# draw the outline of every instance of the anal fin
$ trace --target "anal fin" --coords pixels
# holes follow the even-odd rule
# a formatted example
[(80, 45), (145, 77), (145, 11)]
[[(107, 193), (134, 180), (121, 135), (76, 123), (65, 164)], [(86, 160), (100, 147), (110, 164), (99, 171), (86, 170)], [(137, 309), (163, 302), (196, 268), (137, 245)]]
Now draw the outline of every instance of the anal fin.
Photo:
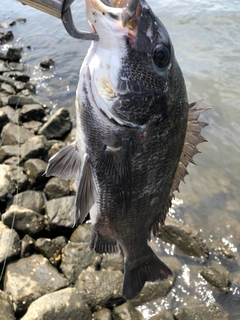
[(100, 236), (97, 232), (93, 230), (92, 232), (92, 236), (90, 246), (90, 248), (95, 250), (95, 252), (100, 254), (103, 253), (119, 253), (120, 251), (118, 243), (114, 240), (108, 239), (106, 239)]
[(93, 206), (96, 200), (97, 194), (96, 186), (95, 186), (89, 161), (89, 156), (85, 153), (84, 156), (81, 173), (79, 179), (77, 192), (75, 200), (75, 214), (74, 225), (76, 225), (79, 221), (79, 223), (83, 223), (92, 206)]
[(81, 159), (80, 155), (76, 142), (73, 142), (62, 149), (53, 156), (50, 159), (45, 173), (47, 177), (51, 176), (55, 176), (66, 179), (74, 179), (78, 178), (80, 173), (82, 160)]

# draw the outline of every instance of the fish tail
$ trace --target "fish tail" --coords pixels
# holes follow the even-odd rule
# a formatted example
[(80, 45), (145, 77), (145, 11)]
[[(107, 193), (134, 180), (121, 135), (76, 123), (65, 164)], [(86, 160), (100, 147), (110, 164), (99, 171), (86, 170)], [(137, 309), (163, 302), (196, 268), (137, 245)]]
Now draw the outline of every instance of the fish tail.
[(124, 266), (124, 279), (122, 292), (123, 296), (127, 299), (132, 299), (136, 297), (142, 289), (146, 281), (153, 282), (159, 280), (163, 280), (172, 274), (171, 270), (156, 256), (152, 249), (148, 245), (148, 254), (145, 256), (140, 258), (139, 261), (134, 262), (134, 267), (131, 261), (129, 264), (126, 259)]

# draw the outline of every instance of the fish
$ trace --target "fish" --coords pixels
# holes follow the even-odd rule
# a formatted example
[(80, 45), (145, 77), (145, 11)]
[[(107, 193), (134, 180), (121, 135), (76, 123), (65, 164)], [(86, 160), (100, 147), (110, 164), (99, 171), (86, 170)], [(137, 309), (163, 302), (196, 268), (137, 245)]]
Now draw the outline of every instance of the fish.
[(172, 271), (160, 259), (151, 248), (148, 241), (157, 234), (160, 225), (164, 225), (175, 191), (179, 191), (179, 185), (187, 173), (188, 163), (193, 162), (193, 156), (199, 152), (197, 144), (207, 140), (201, 136), (201, 131), (208, 123), (199, 121), (199, 116), (207, 109), (198, 107), (200, 101), (189, 104), (183, 75), (174, 53), (174, 48), (166, 28), (145, 0), (85, 0), (86, 14), (92, 33), (99, 35), (99, 40), (92, 42), (81, 67), (76, 95), (76, 141), (62, 149), (49, 160), (46, 176), (56, 176), (67, 179), (77, 179), (78, 183), (75, 201), (75, 211), (74, 218), (75, 224), (82, 224), (90, 212), (92, 231), (90, 247), (98, 253), (122, 253), (124, 257), (124, 274), (122, 294), (126, 299), (133, 299), (138, 295), (147, 281), (153, 282), (163, 280), (172, 275)]

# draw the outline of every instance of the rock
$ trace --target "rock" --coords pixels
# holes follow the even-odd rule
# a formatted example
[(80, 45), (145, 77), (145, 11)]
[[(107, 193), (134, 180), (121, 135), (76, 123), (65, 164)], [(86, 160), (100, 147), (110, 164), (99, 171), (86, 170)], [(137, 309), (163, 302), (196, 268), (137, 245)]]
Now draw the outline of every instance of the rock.
[(7, 105), (1, 108), (2, 113), (3, 111), (7, 116), (10, 121), (11, 120), (13, 119), (15, 114), (15, 110), (11, 107)]
[(30, 184), (36, 184), (45, 183), (48, 179), (44, 174), (46, 170), (47, 166), (47, 163), (40, 159), (29, 159), (24, 163), (24, 167), (29, 180)]
[(29, 82), (27, 82), (25, 86), (25, 90), (26, 89), (30, 92), (34, 94), (36, 93), (36, 87), (33, 83)]
[(14, 87), (17, 92), (19, 92), (25, 89), (25, 83), (20, 81), (15, 81), (14, 83)]
[(121, 290), (122, 286), (123, 276), (122, 272), (118, 271), (85, 271), (80, 274), (75, 286), (83, 296), (87, 302), (90, 306), (94, 307), (98, 305), (102, 305), (100, 306), (111, 304), (115, 301), (122, 298)]
[(7, 65), (6, 62), (0, 60), (0, 74), (2, 74), (6, 72), (10, 71), (10, 70)]
[(23, 168), (15, 166), (1, 164), (0, 167), (0, 201), (4, 201), (12, 197), (18, 187), (19, 191), (26, 186), (27, 182), (27, 177), (23, 172)]
[(149, 320), (174, 320), (174, 318), (172, 312), (169, 310), (165, 310), (150, 318)]
[[(18, 146), (14, 145), (5, 145), (0, 148), (0, 163), (3, 163), (5, 159), (7, 159), (11, 157), (21, 157), (21, 150)], [(20, 162), (20, 159), (19, 160)]]
[(44, 60), (40, 63), (40, 66), (44, 69), (48, 69), (54, 66), (54, 64), (55, 64), (53, 59), (49, 58)]
[(228, 292), (230, 284), (229, 273), (224, 267), (216, 262), (213, 262), (211, 266), (204, 267), (200, 272), (201, 276), (208, 282), (215, 287), (224, 292)]
[(123, 269), (123, 255), (119, 253), (120, 254), (103, 254), (102, 256), (101, 267), (101, 271), (102, 269), (109, 270), (118, 270), (122, 271)]
[(39, 133), (45, 135), (48, 140), (51, 139), (61, 139), (71, 130), (72, 124), (70, 119), (70, 115), (68, 110), (64, 108), (60, 108), (54, 115), (52, 115), (49, 119), (43, 126), (40, 130)]
[(93, 320), (112, 320), (112, 314), (110, 310), (106, 308), (104, 308), (94, 313), (93, 318)]
[(75, 288), (66, 288), (52, 293), (46, 294), (33, 302), (29, 307), (26, 314), (20, 320), (47, 320), (51, 319), (58, 320), (73, 320), (77, 319), (82, 320), (91, 320), (92, 318), (91, 311), (87, 306), (81, 294), (79, 294)]
[(17, 71), (9, 71), (11, 72), (6, 72), (5, 71), (4, 76), (7, 77), (14, 79), (16, 81), (20, 81), (26, 83), (30, 80), (30, 78), (27, 74)]
[(51, 200), (46, 202), (46, 213), (50, 221), (50, 228), (53, 230), (62, 230), (66, 229), (66, 228), (71, 230), (74, 224), (74, 205), (75, 197), (73, 196), (69, 196), (65, 197)]
[(0, 110), (0, 133), (2, 129), (5, 125), (6, 124), (7, 124), (9, 120), (7, 115), (4, 111)]
[(23, 105), (21, 111), (21, 120), (23, 121), (27, 121), (34, 120), (39, 121), (45, 116), (45, 112), (43, 106), (39, 104), (26, 104), (28, 105)]
[[(51, 178), (47, 183), (43, 191), (44, 191), (48, 198), (49, 199), (60, 198), (69, 195), (70, 191), (69, 185), (68, 181), (57, 177), (53, 177), (55, 178)], [(1, 152), (1, 148), (0, 150)]]
[(22, 144), (28, 140), (30, 138), (34, 136), (34, 134), (30, 131), (24, 128), (13, 123), (8, 123), (3, 127), (1, 135), (2, 141), (2, 145), (9, 145)]
[(16, 166), (20, 165), (21, 159), (22, 158), (14, 156), (12, 157), (7, 158), (4, 162), (4, 164), (9, 165), (13, 166), (12, 165)]
[(48, 141), (48, 145), (52, 145), (49, 148), (48, 155), (48, 159), (50, 159), (50, 158), (64, 147), (67, 145), (64, 142), (60, 141), (54, 142), (57, 140), (51, 141), (52, 140)]
[(36, 250), (44, 256), (50, 261), (52, 265), (56, 266), (60, 263), (61, 259), (61, 247), (58, 247), (56, 243), (50, 239), (46, 238), (38, 238), (35, 244)]
[(59, 236), (53, 239), (52, 238), (52, 242), (57, 246), (57, 248), (61, 251), (68, 242), (68, 239), (64, 236)]
[(17, 62), (22, 58), (21, 51), (22, 53), (23, 48), (21, 47), (9, 47), (6, 55), (8, 61)]
[(35, 240), (27, 234), (23, 237), (23, 238), (21, 242), (21, 258), (27, 257), (33, 254), (35, 250)]
[[(0, 270), (3, 266), (5, 259), (7, 263), (8, 262), (17, 258), (20, 254), (20, 239), (17, 233), (14, 229), (10, 229), (6, 226), (4, 225), (2, 221), (0, 221)], [(1, 315), (1, 310), (0, 313)]]
[(15, 71), (23, 71), (25, 69), (25, 65), (24, 63), (14, 62), (9, 62), (8, 65), (10, 69), (10, 70)]
[(84, 225), (79, 225), (74, 231), (71, 236), (70, 239), (71, 242), (84, 242), (89, 244), (91, 240), (92, 229), (91, 224), (82, 224)]
[(198, 231), (195, 230), (187, 225), (185, 225), (177, 220), (176, 218), (167, 217), (166, 222), (164, 226), (160, 228), (158, 235), (161, 239), (163, 241), (173, 244), (186, 254), (191, 256), (208, 258), (209, 252), (205, 242), (200, 238)]
[(41, 136), (33, 136), (28, 139), (21, 147), (21, 155), (22, 159), (26, 160), (32, 158), (37, 158), (42, 156), (42, 155), (46, 150), (47, 141), (44, 135)]
[(5, 54), (1, 52), (0, 53), (0, 60), (2, 60), (6, 61), (7, 59)]
[(4, 279), (4, 291), (11, 295), (14, 303), (14, 307), (18, 315), (26, 311), (30, 304), (35, 300), (45, 294), (53, 292), (68, 286), (68, 281), (64, 277), (60, 275), (57, 271), (48, 261), (48, 260), (41, 255), (35, 255), (35, 254), (29, 257), (21, 259), (8, 265), (6, 268)]
[(38, 213), (43, 213), (45, 202), (44, 194), (41, 192), (36, 191), (32, 190), (27, 190), (16, 195), (7, 203), (8, 207), (12, 205), (12, 204), (16, 205), (21, 206), (34, 211)]
[(22, 207), (18, 205), (11, 205), (9, 209), (3, 214), (2, 215), (2, 220), (4, 224), (10, 227), (11, 227), (13, 220), (14, 222), (14, 229), (18, 232), (22, 234), (28, 234), (31, 236), (35, 237), (43, 230), (44, 226), (44, 217), (40, 214), (32, 210)]
[(223, 320), (227, 320), (228, 318), (226, 314), (219, 305), (215, 303), (208, 306), (204, 305), (198, 306), (200, 307), (191, 308), (181, 307), (173, 311), (173, 314), (176, 320), (205, 320), (209, 319), (214, 320), (219, 320), (219, 319)]
[(0, 87), (0, 91), (7, 93), (9, 95), (14, 95), (16, 92), (14, 88), (10, 85), (5, 83), (2, 83)]
[(0, 36), (0, 45), (1, 45), (12, 40), (14, 37), (12, 31), (7, 31), (5, 34), (1, 35)]
[(32, 104), (39, 104), (32, 96), (16, 95), (10, 95), (8, 99), (8, 104), (13, 107), (16, 108), (16, 107), (19, 108), (23, 106), (23, 105)]
[(125, 303), (120, 305), (113, 308), (112, 314), (113, 320), (144, 320), (143, 316), (142, 315), (139, 311), (135, 309), (130, 301), (128, 301)]
[(36, 134), (37, 134), (39, 130), (42, 125), (42, 122), (38, 121), (37, 121), (31, 120), (33, 121), (25, 122), (23, 123), (23, 127), (34, 132)]
[(100, 256), (93, 251), (89, 249), (89, 244), (83, 243), (74, 243), (70, 242), (63, 248), (62, 261), (60, 268), (65, 276), (71, 283), (75, 283), (81, 273), (86, 269), (91, 266), (94, 271), (100, 262)]
[(13, 307), (12, 302), (8, 294), (0, 290), (0, 319), (13, 320), (15, 320), (16, 319), (14, 314), (14, 310)]

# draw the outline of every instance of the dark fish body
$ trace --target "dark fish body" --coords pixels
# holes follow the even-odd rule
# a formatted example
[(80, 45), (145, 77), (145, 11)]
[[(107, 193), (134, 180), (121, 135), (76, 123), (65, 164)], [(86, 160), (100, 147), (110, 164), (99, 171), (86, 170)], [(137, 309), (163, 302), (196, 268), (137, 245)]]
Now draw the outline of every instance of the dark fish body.
[(195, 104), (189, 106), (183, 76), (175, 58), (173, 46), (165, 27), (155, 15), (145, 0), (133, 1), (134, 12), (129, 14), (128, 7), (124, 9), (106, 6), (101, 1), (86, 1), (87, 19), (99, 36), (99, 41), (93, 43), (81, 69), (76, 101), (77, 109), (77, 142), (62, 150), (50, 160), (47, 175), (56, 175), (67, 178), (78, 177), (79, 183), (76, 198), (76, 210), (75, 223), (83, 222), (90, 210), (92, 224), (92, 238), (90, 247), (99, 253), (114, 253), (120, 250), (124, 256), (124, 274), (123, 295), (130, 300), (140, 292), (146, 281), (155, 281), (171, 275), (171, 271), (154, 253), (148, 244), (151, 232), (156, 233), (159, 224), (164, 224), (165, 217), (171, 204), (173, 193), (187, 172), (186, 168), (197, 150), (196, 145), (204, 140), (199, 133), (206, 124), (198, 121), (202, 109), (197, 109)]

